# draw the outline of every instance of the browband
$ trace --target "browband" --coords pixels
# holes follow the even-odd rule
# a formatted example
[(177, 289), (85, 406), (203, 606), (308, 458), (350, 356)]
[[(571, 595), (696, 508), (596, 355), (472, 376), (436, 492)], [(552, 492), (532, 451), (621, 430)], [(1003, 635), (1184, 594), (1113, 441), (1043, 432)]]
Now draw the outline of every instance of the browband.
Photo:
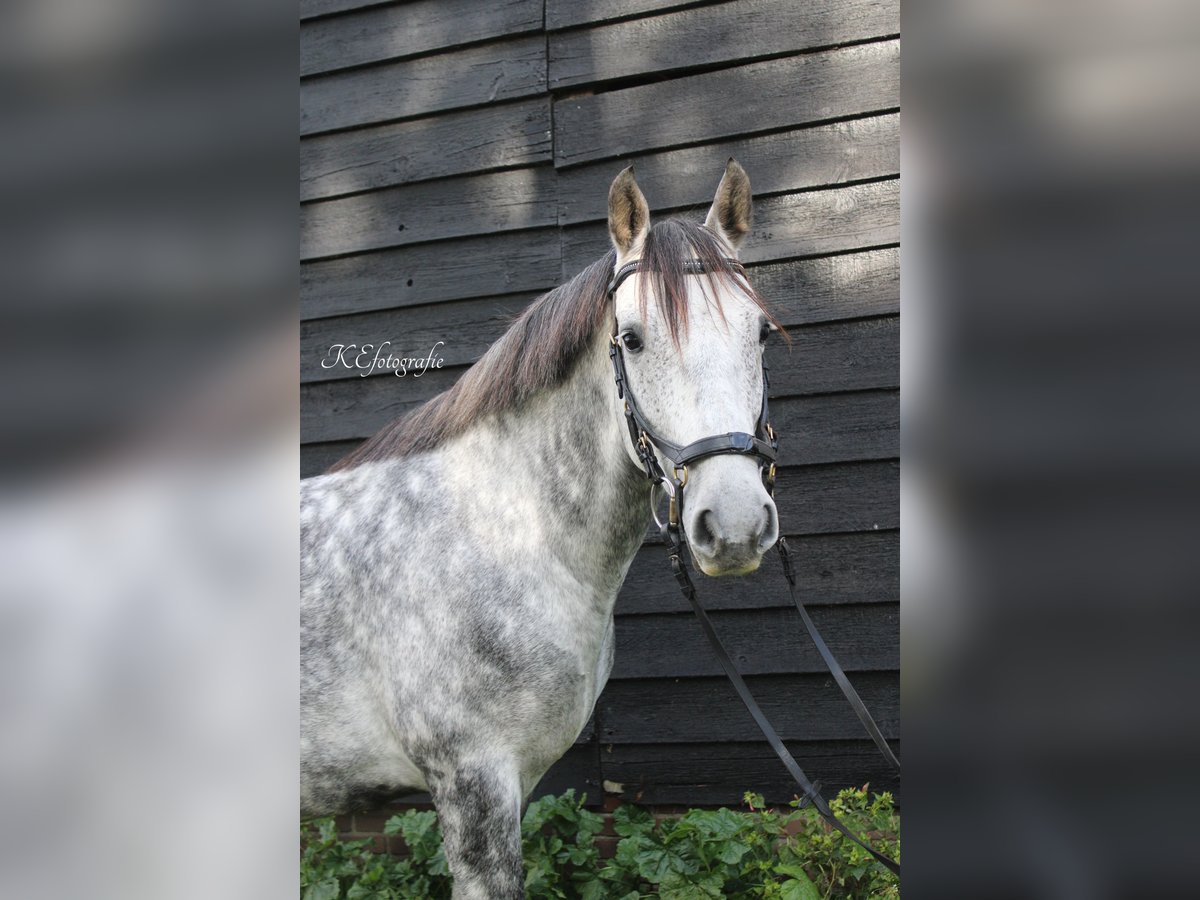
[[(607, 294), (611, 297), (625, 280), (631, 275), (639, 270), (641, 266), (641, 260), (634, 260), (617, 269), (607, 288)], [(710, 270), (699, 260), (689, 259), (682, 263), (683, 270), (689, 274), (704, 274)], [(744, 268), (739, 260), (729, 257), (724, 257), (724, 262), (744, 275)]]

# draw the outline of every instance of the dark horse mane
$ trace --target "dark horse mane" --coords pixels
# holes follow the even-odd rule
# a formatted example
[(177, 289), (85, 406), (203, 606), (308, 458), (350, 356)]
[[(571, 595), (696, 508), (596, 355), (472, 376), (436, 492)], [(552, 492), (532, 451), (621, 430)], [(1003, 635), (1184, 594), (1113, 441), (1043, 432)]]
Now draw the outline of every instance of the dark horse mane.
[[(516, 407), (539, 392), (564, 381), (598, 330), (612, 321), (606, 288), (613, 275), (616, 255), (612, 250), (567, 282), (536, 299), (513, 323), (507, 331), (451, 388), (388, 425), (327, 470), (334, 473), (370, 462), (428, 451), (457, 436), (482, 417)], [(707, 269), (707, 297), (720, 310), (718, 282), (735, 284), (771, 316), (739, 267), (727, 261), (728, 249), (719, 237), (701, 224), (672, 218), (652, 225), (643, 247), (639, 299), (644, 316), (650, 287), (674, 342), (687, 331), (688, 293), (684, 260), (699, 259)]]

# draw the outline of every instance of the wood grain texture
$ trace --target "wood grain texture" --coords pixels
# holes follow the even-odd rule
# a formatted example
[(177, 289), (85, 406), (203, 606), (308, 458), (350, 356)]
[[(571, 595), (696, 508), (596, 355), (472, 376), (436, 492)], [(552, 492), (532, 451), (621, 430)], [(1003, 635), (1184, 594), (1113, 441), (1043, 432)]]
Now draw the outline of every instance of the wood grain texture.
[(306, 201), (436, 178), (546, 162), (551, 157), (550, 106), (548, 97), (508, 104), (500, 104), (418, 120), (316, 136), (303, 140), (300, 146), (300, 200)]
[[(814, 256), (882, 246), (899, 242), (899, 179), (761, 198), (753, 205), (753, 229), (739, 255), (743, 262), (752, 264), (790, 258)], [(604, 222), (563, 228), (563, 273), (578, 271), (607, 250), (608, 238)], [(698, 220), (703, 218), (703, 212), (684, 216)], [(663, 216), (652, 212), (652, 221)]]
[(301, 20), (369, 7), (381, 6), (396, 2), (396, 0), (299, 0), (299, 11)]
[(899, 248), (892, 247), (862, 252), (769, 264), (759, 264), (750, 268), (751, 283), (785, 325), (810, 324), (848, 318), (888, 315), (899, 312)]
[[(798, 790), (785, 768), (766, 743), (746, 741), (723, 743), (678, 744), (612, 744), (601, 746), (600, 759), (604, 780), (621, 786), (621, 800), (645, 804), (724, 805), (741, 809), (743, 793), (748, 790), (762, 794), (768, 803), (784, 804), (793, 799)], [(900, 779), (870, 741), (785, 741), (786, 746), (809, 777), (820, 781), (825, 798), (834, 797), (839, 790), (869, 784), (872, 791), (890, 791), (899, 799)], [(892, 740), (891, 747), (900, 754), (901, 741)]]
[[(693, 614), (686, 613), (621, 617), (616, 619), (616, 653), (612, 679), (723, 676), (723, 671)], [(826, 668), (794, 608), (712, 613), (711, 620), (725, 647), (744, 676), (801, 673), (826, 673)], [(831, 650), (848, 673), (863, 671), (893, 671), (899, 669), (899, 605), (874, 605), (816, 606), (809, 612)], [(786, 595), (786, 586), (781, 576), (774, 572), (775, 587)]]
[(694, 4), (697, 0), (546, 0), (546, 30), (554, 30), (595, 23), (652, 12), (662, 11)]
[(779, 459), (781, 465), (803, 465), (833, 462), (892, 458), (899, 456), (899, 391), (865, 391), (851, 394), (842, 393), (782, 399), (772, 406), (772, 418), (781, 441)]
[[(385, 341), (392, 342), (386, 350), (399, 357), (426, 356), (435, 343), (442, 342), (437, 352), (449, 367), (473, 364), (509, 326), (511, 322), (537, 295), (519, 294), (493, 298), (473, 299), (301, 322), (301, 383), (359, 376), (359, 371), (336, 364), (329, 351), (334, 344), (357, 345), (360, 354), (365, 343), (378, 346)], [(343, 356), (353, 365), (353, 357)]]
[[(783, 523), (795, 564), (798, 591), (808, 607), (838, 604), (894, 603), (899, 601), (899, 534), (893, 530), (801, 536), (789, 531), (789, 523)], [(625, 618), (651, 613), (691, 613), (691, 609), (669, 572), (663, 545), (646, 545), (636, 555), (618, 599), (615, 613)], [(702, 578), (698, 581), (706, 610), (791, 608), (791, 600), (783, 586), (781, 565), (773, 553), (755, 575), (733, 578)]]
[[(677, 743), (752, 740), (760, 734), (725, 677), (611, 680), (597, 704), (598, 737), (601, 743)], [(793, 674), (777, 676), (750, 676), (745, 681), (771, 723), (785, 740), (853, 740), (863, 733), (863, 727), (830, 676)], [(895, 672), (859, 672), (851, 679), (886, 739), (898, 737), (899, 730), (899, 677)]]
[(550, 35), (549, 82), (551, 90), (563, 89), (640, 76), (648, 72), (659, 74), (695, 67), (734, 62), (864, 40), (899, 33), (899, 0), (813, 0), (801, 6), (790, 0), (741, 0), (737, 2), (711, 5)]
[(494, 0), (485, 4), (472, 0), (420, 0), (415, 2), (365, 8), (345, 15), (303, 23), (300, 29), (300, 75), (305, 76), (366, 64), (448, 49), (485, 40), (541, 30), (543, 0)]
[[(435, 303), (453, 299), (485, 296), (488, 291), (544, 291), (559, 283), (559, 245), (548, 230), (444, 242), (306, 264), (301, 267), (302, 314), (307, 318)], [(784, 324), (796, 325), (896, 313), (899, 308), (899, 250), (894, 248), (751, 266), (751, 280)]]
[(505, 41), (438, 55), (333, 74), (303, 81), (300, 88), (300, 133), (305, 135), (425, 115), (439, 111), (497, 102), (542, 93), (545, 88), (545, 37), (536, 34)]
[(899, 42), (892, 40), (744, 65), (740, 67), (586, 96), (565, 98), (555, 102), (555, 165), (564, 166), (744, 134), (893, 109), (899, 106)]
[[(728, 157), (736, 158), (750, 175), (756, 202), (760, 202), (763, 195), (896, 175), (899, 171), (899, 115), (894, 113), (650, 154), (634, 160), (637, 181), (653, 209), (681, 210), (694, 206), (694, 215), (701, 219), (711, 203)], [(565, 225), (604, 220), (607, 215), (607, 191), (618, 165), (607, 161), (561, 170), (557, 183), (559, 222)]]
[(388, 422), (400, 416), (453, 385), (463, 370), (431, 369), (417, 377), (411, 375), (401, 378), (390, 375), (348, 380), (318, 382), (301, 385), (301, 442), (341, 440), (350, 437), (364, 438), (372, 435)]
[(851, 462), (817, 466), (783, 467), (779, 472), (776, 494), (781, 527), (784, 533), (813, 534), (890, 529), (899, 528), (899, 461)]
[(558, 284), (561, 267), (560, 247), (550, 231), (528, 231), (494, 235), (389, 250), (305, 264), (300, 268), (300, 304), (302, 320), (314, 318), (525, 291), (545, 291)]
[[(794, 329), (791, 350), (781, 349), (772, 356), (772, 394), (773, 398), (899, 387), (898, 322), (897, 318), (862, 320)], [(451, 386), (466, 370), (460, 367), (432, 369), (416, 378), (412, 372), (401, 377), (390, 373), (306, 383), (301, 386), (302, 405), (301, 434), (303, 442), (327, 441), (369, 437), (396, 416)], [(858, 399), (847, 401), (847, 407), (858, 410), (839, 432), (830, 431), (825, 442), (866, 441), (871, 453), (879, 452), (881, 438), (869, 436), (870, 426), (864, 423), (864, 405), (890, 423), (889, 402)], [(801, 433), (806, 417), (811, 426), (829, 420), (820, 404), (797, 410), (794, 430), (787, 411), (781, 412), (780, 426), (786, 434)], [(316, 365), (328, 355), (325, 347), (315, 347)], [(803, 454), (801, 437), (787, 453)], [(376, 340), (403, 340), (403, 335), (377, 335)], [(817, 444), (810, 453), (829, 453)], [(473, 342), (478, 347), (484, 342), (476, 338)], [(449, 347), (452, 343), (452, 336), (445, 338)]]
[(553, 226), (555, 219), (553, 169), (543, 167), (508, 171), (415, 184), (302, 205), (300, 212), (301, 256), (305, 260), (397, 246), (506, 231)]
[[(303, 382), (347, 377), (346, 371), (322, 369), (320, 365), (333, 342), (346, 344), (408, 339), (405, 349), (414, 350), (433, 340), (447, 340), (446, 353), (447, 366), (470, 364), (505, 331), (510, 321), (536, 294), (524, 293), (451, 302), (443, 308), (433, 303), (325, 320), (306, 321), (301, 328), (301, 378)], [(788, 262), (751, 268), (751, 280), (782, 323), (787, 326), (807, 325), (858, 317), (895, 313), (898, 309), (898, 251), (892, 248), (866, 253)], [(768, 360), (781, 358), (789, 366), (793, 351), (779, 338), (770, 345)], [(793, 331), (793, 340), (803, 340), (803, 331)]]
[(323, 473), (338, 460), (345, 456), (362, 442), (355, 440), (316, 443), (305, 443), (300, 446), (300, 475), (301, 479), (312, 477)]
[[(773, 395), (784, 396), (899, 386), (899, 317), (876, 318), (789, 329), (792, 341), (789, 349), (772, 354), (771, 386)], [(787, 363), (779, 359), (786, 353)]]

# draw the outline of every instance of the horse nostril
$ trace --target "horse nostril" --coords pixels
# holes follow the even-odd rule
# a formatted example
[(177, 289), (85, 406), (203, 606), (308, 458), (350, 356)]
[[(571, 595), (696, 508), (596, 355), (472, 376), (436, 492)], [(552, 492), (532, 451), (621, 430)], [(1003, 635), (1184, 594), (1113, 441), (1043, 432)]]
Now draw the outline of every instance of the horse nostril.
[(694, 524), (694, 533), (692, 537), (693, 544), (703, 547), (712, 547), (716, 542), (716, 523), (711, 509), (704, 509), (696, 516)]
[(773, 504), (764, 504), (763, 509), (765, 516), (757, 536), (757, 544), (760, 552), (765, 552), (776, 543), (778, 536), (778, 520), (777, 513)]

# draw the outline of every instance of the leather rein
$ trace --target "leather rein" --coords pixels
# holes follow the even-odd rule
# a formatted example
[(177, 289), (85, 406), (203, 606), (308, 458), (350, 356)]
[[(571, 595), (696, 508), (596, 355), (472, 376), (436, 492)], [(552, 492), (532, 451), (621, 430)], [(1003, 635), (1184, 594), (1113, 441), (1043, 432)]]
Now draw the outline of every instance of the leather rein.
[[(680, 523), (689, 465), (707, 457), (724, 454), (748, 455), (758, 460), (767, 494), (774, 496), (778, 438), (769, 420), (767, 362), (763, 360), (763, 388), (761, 409), (754, 434), (733, 432), (705, 437), (682, 446), (664, 437), (652, 427), (637, 403), (629, 384), (615, 312), (615, 293), (624, 280), (641, 269), (637, 259), (617, 269), (607, 288), (608, 299), (613, 303), (613, 327), (608, 348), (618, 395), (624, 403), (624, 415), (633, 447), (648, 480), (652, 482), (651, 511), (666, 544), (673, 576), (693, 609), (710, 644), (733, 687), (767, 741), (802, 790), (801, 808), (810, 802), (832, 827), (863, 848), (878, 862), (899, 877), (900, 865), (872, 848), (837, 818), (820, 792), (819, 782), (814, 784), (802, 770), (753, 697), (700, 602), (683, 556), (687, 538)], [(826, 665), (877, 747), (897, 772), (900, 763), (816, 627), (798, 595), (788, 543), (781, 534), (776, 544), (793, 603)], [(660, 488), (668, 495), (667, 521), (659, 521), (654, 490)], [(683, 269), (689, 274), (704, 274), (709, 270), (698, 260), (686, 260)], [(744, 269), (738, 261), (727, 257), (724, 262), (744, 276)], [(670, 461), (669, 471), (659, 462), (658, 453)]]

